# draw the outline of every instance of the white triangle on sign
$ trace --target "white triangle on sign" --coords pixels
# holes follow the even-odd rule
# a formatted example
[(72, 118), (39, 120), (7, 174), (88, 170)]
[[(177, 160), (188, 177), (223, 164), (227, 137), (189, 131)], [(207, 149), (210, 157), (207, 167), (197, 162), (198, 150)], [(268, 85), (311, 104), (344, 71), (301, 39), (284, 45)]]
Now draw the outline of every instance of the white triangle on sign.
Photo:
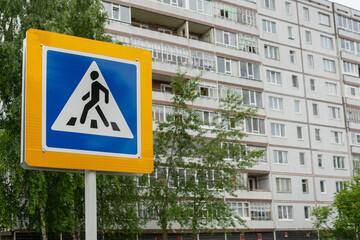
[[(134, 137), (117, 104), (100, 70), (95, 61), (93, 61), (69, 99), (55, 121), (51, 128), (52, 130), (97, 135), (126, 138), (134, 138)], [(90, 107), (83, 123), (80, 122), (86, 103)], [(93, 81), (91, 74), (95, 71), (98, 73)], [(104, 102), (106, 101), (106, 88), (108, 91), (108, 103)], [(95, 82), (98, 87), (91, 88)], [(91, 101), (93, 103), (88, 104)]]

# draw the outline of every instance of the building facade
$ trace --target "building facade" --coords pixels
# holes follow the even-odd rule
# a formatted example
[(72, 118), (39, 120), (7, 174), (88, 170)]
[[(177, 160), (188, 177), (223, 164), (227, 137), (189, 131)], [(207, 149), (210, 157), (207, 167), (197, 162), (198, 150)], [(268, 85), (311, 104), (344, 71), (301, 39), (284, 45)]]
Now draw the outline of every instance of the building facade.
[[(281, 239), (314, 238), (310, 214), (311, 207), (331, 204), (334, 193), (345, 187), (343, 181), (351, 178), (355, 167), (359, 165), (360, 147), (360, 82), (359, 75), (360, 53), (360, 11), (323, 0), (126, 0), (104, 0), (103, 4), (110, 20), (106, 30), (116, 40), (126, 45), (151, 50), (153, 63), (153, 119), (164, 122), (172, 94), (170, 83), (179, 66), (186, 70), (189, 77), (198, 75), (200, 71), (204, 71), (199, 90), (202, 96), (199, 105), (204, 120), (211, 121), (211, 114), (218, 101), (229, 87), (245, 96), (244, 105), (259, 107), (258, 116), (243, 123), (242, 128), (248, 135), (244, 140), (250, 148), (266, 148), (266, 153), (253, 168), (247, 170), (243, 180), (248, 190), (240, 190), (239, 198), (228, 199), (228, 203), (235, 213), (246, 220), (250, 230), (244, 229), (244, 233), (234, 232), (230, 237), (220, 233), (213, 235), (201, 234), (199, 239)], [(149, 234), (148, 239), (159, 239), (157, 234)], [(150, 223), (148, 229), (158, 228)]]

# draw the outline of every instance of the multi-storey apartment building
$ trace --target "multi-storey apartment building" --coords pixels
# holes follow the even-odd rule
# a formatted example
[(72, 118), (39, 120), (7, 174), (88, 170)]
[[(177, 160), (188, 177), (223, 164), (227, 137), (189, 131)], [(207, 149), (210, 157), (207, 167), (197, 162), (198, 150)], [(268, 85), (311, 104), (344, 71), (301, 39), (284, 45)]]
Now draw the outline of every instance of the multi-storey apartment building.
[[(229, 87), (245, 96), (244, 105), (259, 107), (258, 117), (245, 121), (242, 128), (248, 135), (244, 141), (249, 146), (256, 148), (266, 148), (266, 152), (255, 167), (247, 170), (243, 180), (248, 190), (242, 190), (237, 199), (228, 199), (229, 205), (239, 216), (247, 220), (248, 229), (244, 229), (244, 233), (233, 232), (232, 236), (219, 233), (212, 236), (202, 234), (198, 238), (233, 239), (279, 239), (314, 238), (310, 214), (311, 207), (331, 204), (334, 193), (344, 187), (343, 181), (351, 178), (355, 166), (359, 165), (360, 147), (360, 83), (359, 74), (360, 54), (360, 11), (323, 0), (124, 0), (104, 0), (103, 4), (109, 16), (108, 33), (125, 45), (147, 49), (152, 52), (153, 68), (153, 119), (164, 121), (172, 93), (169, 83), (179, 66), (186, 70), (189, 77), (198, 75), (200, 70), (205, 71), (201, 79), (200, 90), (202, 99), (200, 107), (204, 118), (211, 121), (211, 114), (219, 99)], [(156, 235), (149, 235), (149, 239), (158, 239)], [(151, 223), (147, 228), (156, 229)], [(178, 233), (177, 239), (182, 239)]]

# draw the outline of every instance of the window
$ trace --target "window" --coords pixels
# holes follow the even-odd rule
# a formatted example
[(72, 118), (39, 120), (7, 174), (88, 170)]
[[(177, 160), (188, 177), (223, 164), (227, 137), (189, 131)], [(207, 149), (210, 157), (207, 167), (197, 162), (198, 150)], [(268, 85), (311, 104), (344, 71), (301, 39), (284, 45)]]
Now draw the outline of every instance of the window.
[(119, 20), (125, 22), (130, 22), (130, 9), (129, 7), (116, 4), (112, 4), (112, 9), (110, 18), (114, 20)]
[(351, 132), (351, 143), (352, 145), (356, 145), (359, 146), (360, 144), (360, 132)]
[(215, 28), (215, 43), (223, 45), (232, 47), (236, 47), (236, 34), (231, 32), (226, 31)]
[(267, 78), (267, 82), (275, 84), (281, 85), (281, 76), (280, 72), (270, 71), (272, 70), (266, 70)]
[(309, 31), (305, 31), (305, 39), (307, 44), (311, 44), (312, 43), (311, 32)]
[(323, 66), (324, 70), (330, 72), (334, 72), (334, 73), (336, 72), (335, 65), (335, 61), (327, 59), (323, 59)]
[(274, 0), (262, 0), (261, 3), (262, 3), (262, 7), (267, 8), (273, 10), (275, 9), (275, 4)]
[(298, 100), (294, 100), (294, 105), (295, 113), (297, 113), (297, 114), (301, 113), (300, 108), (300, 101)]
[(360, 31), (360, 22), (358, 21), (344, 16), (338, 15), (338, 17), (339, 27), (347, 30), (350, 31), (359, 33)]
[(173, 110), (172, 107), (168, 106), (159, 105), (153, 104), (152, 107), (152, 114), (153, 120), (159, 121), (162, 122), (166, 121), (168, 115), (172, 113)]
[(319, 11), (319, 24), (326, 25), (326, 26), (330, 26), (330, 16), (326, 14), (320, 13)]
[(287, 151), (273, 150), (274, 159), (274, 163), (283, 164), (288, 164)]
[(247, 133), (264, 134), (265, 134), (265, 128), (264, 119), (256, 118), (245, 119), (245, 130)]
[(297, 138), (299, 139), (303, 139), (302, 132), (302, 127), (297, 127)]
[(305, 7), (303, 7), (303, 16), (304, 20), (309, 20), (309, 9)]
[(302, 193), (309, 193), (309, 191), (308, 180), (306, 179), (302, 179)]
[(357, 76), (358, 78), (359, 74), (359, 65), (355, 63), (351, 63), (349, 62), (343, 61), (343, 69), (344, 73), (355, 76)]
[(294, 39), (293, 36), (293, 28), (289, 26), (288, 26), (287, 30), (288, 28), (288, 38), (290, 39)]
[(310, 218), (310, 213), (309, 215), (310, 211), (310, 207), (308, 206), (304, 206), (304, 216), (305, 220), (309, 220)]
[(320, 192), (322, 193), (326, 193), (326, 191), (325, 180), (320, 180)]
[(290, 49), (289, 55), (290, 53), (290, 62), (294, 64), (295, 64), (295, 51), (291, 50)]
[(217, 117), (218, 117), (217, 113), (206, 111), (198, 110), (197, 112), (204, 126), (207, 126), (212, 124), (217, 123)]
[(346, 86), (348, 90), (347, 93), (349, 95), (353, 97), (356, 97), (358, 94), (358, 89), (357, 87), (347, 86)]
[(279, 48), (277, 47), (266, 45), (265, 44), (264, 49), (265, 57), (268, 58), (272, 59), (279, 60)]
[(300, 152), (299, 155), (300, 165), (304, 166), (305, 164), (305, 153), (304, 152)]
[(320, 129), (315, 129), (315, 141), (320, 142), (321, 140), (320, 133)]
[[(231, 70), (232, 60), (227, 58), (217, 57), (217, 71), (220, 73), (231, 74), (232, 72)], [(233, 61), (236, 63), (237, 63), (237, 61)], [(236, 64), (235, 65), (236, 67)]]
[(238, 49), (242, 51), (254, 53), (258, 53), (258, 38), (250, 36), (243, 34), (238, 33)]
[(291, 206), (278, 206), (278, 216), (280, 220), (292, 220), (293, 218), (293, 207)]
[(295, 88), (299, 88), (298, 77), (299, 76), (293, 75), (292, 76), (292, 86)]
[(310, 79), (310, 89), (311, 91), (315, 91), (316, 87), (315, 86), (315, 80), (314, 79)]
[(269, 96), (269, 109), (273, 110), (277, 110), (282, 111), (283, 109), (283, 100), (282, 98), (274, 97)]
[(314, 104), (313, 102), (312, 106), (313, 110), (313, 116), (318, 116), (318, 104)]
[(332, 143), (341, 144), (343, 143), (342, 136), (342, 132), (335, 131), (331, 131)]
[(158, 28), (158, 31), (162, 33), (169, 34), (171, 35), (172, 33), (172, 31), (168, 29), (160, 28)]
[(328, 94), (331, 95), (337, 96), (338, 95), (337, 88), (337, 84), (327, 82), (325, 83), (326, 89)]
[(323, 168), (323, 165), (322, 154), (318, 154), (317, 156), (318, 162), (318, 166), (319, 168)]
[(173, 93), (172, 86), (169, 84), (161, 84), (160, 87), (161, 87), (161, 91), (165, 93)]
[(331, 49), (333, 49), (333, 45), (332, 38), (321, 35), (320, 38), (321, 42), (321, 46), (324, 48)]
[(276, 34), (276, 23), (271, 21), (266, 20), (262, 20), (263, 31), (266, 32), (267, 32), (271, 33)]
[(244, 97), (243, 102), (244, 105), (251, 106), (263, 107), (262, 97), (262, 93), (260, 92), (243, 89), (242, 90), (242, 96)]
[(334, 107), (329, 106), (328, 109), (329, 118), (334, 119), (340, 120), (338, 119), (340, 119), (340, 108)]
[(291, 179), (289, 178), (276, 178), (276, 180), (277, 192), (282, 193), (290, 193), (291, 191)]
[(217, 99), (217, 89), (216, 85), (213, 85), (204, 83), (200, 83), (199, 86), (199, 90), (198, 90), (201, 97), (211, 98), (213, 99)]
[(345, 188), (345, 183), (342, 181), (337, 181), (335, 182), (336, 186), (336, 192), (339, 192)]
[(309, 67), (313, 68), (314, 66), (313, 56), (311, 55), (307, 55), (308, 67)]
[(285, 125), (283, 124), (271, 123), (271, 130), (272, 136), (277, 137), (285, 137)]
[(303, 165), (301, 166), (305, 165), (305, 153), (301, 152), (300, 154), (299, 152), (300, 165)]
[(230, 209), (232, 210), (234, 215), (243, 218), (249, 218), (249, 203), (245, 202), (228, 202), (227, 204), (229, 208)]
[(197, 0), (189, 0), (189, 9), (194, 11), (201, 12), (208, 14), (211, 14), (211, 5), (210, 1), (206, 0), (201, 1)]
[(285, 13), (289, 15), (291, 15), (291, 3), (289, 2), (285, 2)]
[(250, 205), (251, 213), (250, 211), (251, 219), (251, 220), (262, 221), (267, 221), (271, 220), (271, 203), (263, 202), (251, 202)]
[(260, 80), (260, 69), (258, 64), (251, 63), (247, 62), (239, 61), (240, 63), (240, 76), (244, 78), (246, 78)]
[(337, 156), (333, 156), (333, 165), (335, 169), (345, 169), (345, 157)]

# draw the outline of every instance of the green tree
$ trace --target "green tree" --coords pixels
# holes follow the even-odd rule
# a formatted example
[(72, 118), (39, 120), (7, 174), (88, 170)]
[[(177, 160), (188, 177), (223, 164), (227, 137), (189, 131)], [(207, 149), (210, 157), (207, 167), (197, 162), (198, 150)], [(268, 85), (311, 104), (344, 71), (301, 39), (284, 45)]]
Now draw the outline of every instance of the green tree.
[(345, 188), (339, 192), (335, 194), (334, 201), (331, 205), (314, 208), (312, 212), (312, 216), (314, 217), (313, 224), (316, 229), (318, 229), (318, 233), (321, 238), (332, 239), (339, 239), (339, 238), (352, 240), (356, 240), (360, 239), (360, 211), (359, 213), (360, 205), (360, 176), (355, 176), (352, 180), (345, 182)]
[[(106, 14), (102, 10), (101, 0), (0, 0), (0, 140), (0, 230), (18, 228), (31, 230), (35, 229), (41, 232), (43, 239), (47, 239), (47, 233), (72, 232), (74, 239), (80, 239), (80, 233), (84, 226), (84, 175), (79, 173), (68, 173), (37, 171), (26, 171), (20, 167), (21, 144), (21, 104), (22, 70), (22, 43), (28, 29), (33, 28), (104, 41), (110, 41), (110, 37), (105, 34)], [(104, 216), (103, 211), (109, 211), (103, 208), (106, 204), (102, 201), (110, 202), (110, 205), (115, 206), (111, 201), (117, 201), (118, 192), (107, 193), (107, 198), (102, 197), (102, 188), (99, 192), (99, 215)], [(100, 177), (98, 186), (112, 185), (111, 191), (117, 191), (118, 178), (114, 177)], [(123, 216), (122, 220), (127, 223), (124, 219), (134, 219), (132, 214)], [(110, 224), (104, 224), (103, 217), (99, 229)], [(122, 196), (126, 195), (127, 188), (122, 188)], [(122, 209), (122, 214), (126, 210)]]
[[(224, 201), (225, 194), (234, 195), (235, 186), (241, 176), (238, 170), (254, 165), (253, 159), (263, 154), (263, 151), (251, 151), (239, 141), (246, 135), (240, 129), (236, 128), (242, 121), (255, 115), (257, 110), (253, 108), (244, 108), (242, 104), (242, 97), (229, 90), (226, 98), (219, 101), (218, 110), (203, 117), (196, 107), (200, 97), (199, 84), (200, 76), (190, 79), (185, 79), (185, 73), (178, 72), (172, 80), (171, 85), (174, 93), (171, 106), (167, 108), (166, 121), (158, 121), (154, 137), (154, 163), (156, 171), (150, 176), (150, 185), (145, 194), (146, 201), (148, 205), (149, 215), (156, 219), (165, 240), (167, 239), (168, 230), (175, 226), (182, 228), (186, 232), (190, 231), (194, 240), (201, 229), (221, 228), (225, 229), (230, 226), (235, 227), (236, 223), (243, 224), (242, 220), (233, 216), (233, 212), (228, 207)], [(207, 117), (214, 120), (210, 122)]]

